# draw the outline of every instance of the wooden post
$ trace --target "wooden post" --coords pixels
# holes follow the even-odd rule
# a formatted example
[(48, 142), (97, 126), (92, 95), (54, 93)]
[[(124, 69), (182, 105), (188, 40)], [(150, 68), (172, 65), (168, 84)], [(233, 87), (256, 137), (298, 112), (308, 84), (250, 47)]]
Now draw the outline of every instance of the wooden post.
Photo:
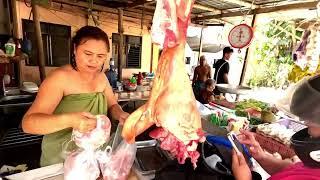
[(12, 18), (13, 26), (13, 36), (16, 38), (20, 37), (19, 36), (18, 31), (19, 33), (18, 28), (18, 22), (17, 13), (18, 11), (16, 5), (16, 0), (11, 0), (12, 12), (12, 16), (13, 20)]
[(46, 74), (45, 73), (45, 60), (43, 44), (41, 30), (40, 22), (39, 18), (38, 5), (32, 0), (31, 5), (32, 3), (32, 9), (34, 25), (36, 36), (37, 47), (38, 53), (38, 63), (40, 75), (40, 77), (41, 83), (45, 78)]
[[(250, 45), (246, 50), (245, 56), (243, 64), (242, 72), (241, 73), (239, 85), (243, 85), (242, 84), (244, 80), (245, 74), (245, 72), (247, 68), (247, 63), (248, 63), (247, 61)], [(252, 20), (251, 27), (253, 27), (255, 23), (256, 18), (256, 14), (254, 14)]]
[(119, 8), (118, 9), (118, 26), (119, 40), (118, 57), (118, 80), (121, 81), (122, 79), (122, 68), (123, 58), (123, 54), (124, 50), (123, 52), (124, 46), (123, 48), (124, 43), (123, 30), (124, 32), (123, 27), (123, 9)]
[(201, 31), (200, 40), (199, 48), (198, 61), (198, 65), (200, 63), (200, 59), (202, 52), (203, 40), (202, 42), (203, 34), (203, 29), (205, 28), (201, 27)]
[(154, 45), (151, 41), (151, 52), (150, 65), (150, 73), (152, 73), (153, 65), (153, 61), (154, 55), (153, 57), (154, 52), (153, 54), (154, 46)]
[[(16, 4), (16, 0), (11, 0), (12, 14), (13, 33), (13, 37), (18, 38), (19, 38), (18, 21), (17, 12), (19, 12), (19, 10), (17, 8)], [(18, 78), (17, 76), (18, 86), (21, 87), (22, 85), (22, 75), (23, 77), (22, 70), (22, 61), (18, 61), (18, 62), (14, 64), (18, 66), (17, 67), (18, 73), (17, 71)]]

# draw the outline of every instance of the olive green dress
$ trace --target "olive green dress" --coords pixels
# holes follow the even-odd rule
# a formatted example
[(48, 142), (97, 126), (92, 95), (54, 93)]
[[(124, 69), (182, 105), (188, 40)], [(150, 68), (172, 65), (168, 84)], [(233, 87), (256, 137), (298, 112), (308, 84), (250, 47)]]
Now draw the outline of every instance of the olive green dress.
[[(105, 97), (102, 92), (97, 92), (95, 93), (89, 93), (73, 94), (64, 96), (54, 112), (54, 114), (57, 114), (73, 112), (89, 112), (94, 115), (103, 114), (107, 114), (107, 106)], [(72, 128), (67, 128), (54, 133), (49, 134), (44, 136), (42, 142), (42, 151), (40, 163), (41, 167), (63, 162), (66, 155), (65, 151), (66, 152), (76, 148), (75, 144), (71, 140)]]

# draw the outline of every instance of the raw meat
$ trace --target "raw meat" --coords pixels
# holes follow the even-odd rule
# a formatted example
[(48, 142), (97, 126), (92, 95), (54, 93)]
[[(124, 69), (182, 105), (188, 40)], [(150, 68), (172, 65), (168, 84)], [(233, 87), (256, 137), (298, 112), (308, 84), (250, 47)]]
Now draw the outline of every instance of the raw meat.
[[(159, 135), (155, 132), (153, 135), (162, 141), (161, 147), (170, 151), (179, 159), (182, 164), (187, 157), (191, 157), (195, 167), (196, 160), (199, 155), (196, 150), (198, 142), (206, 140), (202, 132), (200, 115), (196, 105), (195, 98), (191, 87), (191, 83), (185, 69), (184, 53), (186, 40), (186, 32), (190, 18), (190, 14), (193, 2), (192, 0), (158, 0), (152, 28), (153, 32), (152, 37), (158, 43), (163, 45), (163, 51), (160, 58), (150, 97), (147, 103), (138, 109), (129, 116), (124, 125), (122, 135), (126, 141), (133, 143), (136, 135), (137, 136), (155, 123), (159, 127), (164, 129), (157, 130), (163, 135)], [(173, 147), (178, 147), (176, 153)]]
[(98, 161), (99, 157), (99, 151), (96, 150), (109, 140), (110, 134), (111, 125), (110, 121), (106, 116), (102, 115), (97, 115), (97, 125), (95, 129), (89, 132), (85, 133), (81, 133), (73, 129), (72, 139), (79, 148), (69, 154), (64, 163), (64, 179), (67, 180), (95, 180), (99, 177), (100, 173)]
[(91, 131), (87, 133), (81, 133), (75, 130), (73, 132), (72, 137), (78, 147), (80, 147), (84, 149), (92, 149), (94, 150), (98, 148), (108, 141), (110, 136), (111, 125), (110, 121), (107, 116), (103, 115), (97, 115), (97, 123), (96, 128)]
[[(169, 151), (171, 154), (175, 156), (180, 164), (184, 164), (186, 159), (186, 158), (190, 157), (192, 164), (193, 162), (194, 167), (196, 167), (197, 160), (200, 156), (199, 152), (196, 151), (197, 149), (198, 140), (192, 140), (186, 145), (180, 141), (171, 133), (162, 128), (158, 128), (151, 132), (150, 131), (150, 136), (161, 141), (160, 147), (165, 150)], [(199, 134), (199, 136), (204, 136), (201, 134)]]

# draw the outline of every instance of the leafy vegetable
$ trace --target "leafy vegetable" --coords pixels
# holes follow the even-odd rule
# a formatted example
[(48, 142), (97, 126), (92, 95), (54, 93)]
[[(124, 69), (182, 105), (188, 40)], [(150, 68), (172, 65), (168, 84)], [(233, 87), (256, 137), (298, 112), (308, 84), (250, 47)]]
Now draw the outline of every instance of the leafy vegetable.
[[(251, 125), (258, 125), (262, 123), (262, 120), (258, 118), (254, 117), (250, 117), (250, 118), (249, 120)], [(247, 112), (243, 110), (236, 110), (235, 113), (236, 116), (243, 117), (247, 117), (248, 119), (248, 112)]]
[(245, 111), (243, 110), (239, 110), (239, 109), (235, 111), (235, 115), (241, 117), (247, 117), (248, 115), (249, 114)]
[(262, 123), (262, 120), (258, 118), (251, 117), (250, 120), (249, 120), (251, 125), (258, 125)]
[(236, 105), (236, 109), (237, 111), (241, 111), (245, 110), (249, 108), (253, 108), (259, 111), (266, 110), (270, 107), (269, 106), (268, 104), (257, 100), (251, 99), (247, 100), (245, 100), (237, 103)]
[(228, 115), (227, 115), (223, 113), (224, 114), (213, 113), (212, 115), (211, 113), (210, 119), (211, 123), (215, 124), (213, 125), (222, 126), (227, 126), (228, 124)]

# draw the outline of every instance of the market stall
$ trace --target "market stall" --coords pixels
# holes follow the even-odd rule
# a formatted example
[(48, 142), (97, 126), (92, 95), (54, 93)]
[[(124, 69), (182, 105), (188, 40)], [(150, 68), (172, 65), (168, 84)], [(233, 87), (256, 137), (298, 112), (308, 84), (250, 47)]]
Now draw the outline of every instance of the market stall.
[(233, 103), (219, 102), (220, 106), (214, 103), (203, 105), (212, 110), (211, 111), (211, 114), (205, 114), (204, 117), (214, 125), (226, 128), (227, 129), (231, 129), (231, 126), (237, 126), (238, 128), (242, 128), (247, 129), (254, 132), (256, 139), (261, 145), (264, 149), (270, 153), (277, 155), (277, 157), (287, 158), (291, 158), (295, 156), (293, 149), (290, 148), (290, 139), (295, 132), (297, 132), (306, 127), (303, 123), (294, 119), (294, 117), (290, 118), (280, 111), (274, 106), (257, 100), (251, 99)]

